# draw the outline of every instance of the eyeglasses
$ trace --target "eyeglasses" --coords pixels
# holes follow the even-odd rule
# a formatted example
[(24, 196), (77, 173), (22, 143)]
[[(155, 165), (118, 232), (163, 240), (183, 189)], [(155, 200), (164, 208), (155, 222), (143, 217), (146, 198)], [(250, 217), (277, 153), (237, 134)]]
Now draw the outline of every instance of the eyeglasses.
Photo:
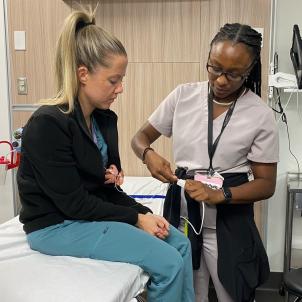
[(228, 79), (227, 80), (235, 82), (239, 82), (245, 78), (248, 74), (248, 72), (244, 74), (240, 74), (229, 72), (227, 72), (220, 68), (216, 66), (211, 65), (207, 63), (206, 67), (208, 72), (213, 75), (217, 77), (217, 78), (221, 76), (222, 75), (226, 75), (224, 76)]

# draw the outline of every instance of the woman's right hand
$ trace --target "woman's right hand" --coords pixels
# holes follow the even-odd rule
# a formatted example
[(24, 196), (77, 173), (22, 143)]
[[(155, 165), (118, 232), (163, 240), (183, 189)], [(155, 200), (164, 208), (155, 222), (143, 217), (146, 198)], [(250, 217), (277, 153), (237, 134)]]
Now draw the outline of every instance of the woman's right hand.
[(152, 150), (151, 150), (146, 153), (144, 162), (149, 170), (152, 176), (157, 179), (165, 183), (173, 183), (177, 181), (177, 178), (173, 173), (169, 162), (154, 151)]
[(160, 216), (149, 213), (145, 214), (138, 214), (138, 219), (136, 225), (139, 228), (143, 230), (151, 235), (155, 236), (161, 239), (165, 239), (169, 234), (169, 222), (164, 218)]

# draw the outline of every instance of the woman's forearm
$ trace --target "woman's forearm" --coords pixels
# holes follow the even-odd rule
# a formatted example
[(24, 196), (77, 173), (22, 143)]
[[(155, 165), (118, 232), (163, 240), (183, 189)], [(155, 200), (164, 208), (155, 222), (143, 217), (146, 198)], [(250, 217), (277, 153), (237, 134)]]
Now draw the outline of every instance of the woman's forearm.
[(143, 159), (144, 150), (148, 147), (157, 139), (161, 136), (161, 133), (156, 130), (149, 122), (146, 122), (138, 131), (134, 136), (131, 141), (131, 145), (133, 150), (137, 156), (141, 159)]
[(237, 187), (230, 187), (230, 188), (232, 195), (232, 202), (230, 203), (236, 204), (249, 203), (270, 198), (274, 193), (275, 189), (275, 181), (267, 179), (256, 179), (244, 184)]
[(141, 159), (142, 159), (143, 153), (146, 148), (150, 146), (151, 143), (149, 138), (148, 137), (144, 132), (140, 131), (138, 131), (134, 136), (131, 141), (131, 146), (135, 154)]

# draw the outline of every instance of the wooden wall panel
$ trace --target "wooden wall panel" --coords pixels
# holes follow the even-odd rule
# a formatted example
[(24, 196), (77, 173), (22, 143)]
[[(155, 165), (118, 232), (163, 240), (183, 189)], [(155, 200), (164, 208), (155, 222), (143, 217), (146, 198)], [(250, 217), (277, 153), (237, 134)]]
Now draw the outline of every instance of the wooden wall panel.
[[(200, 1), (162, 1), (101, 1), (100, 7), (97, 11), (97, 23), (105, 29), (116, 35), (123, 43), (128, 51), (129, 62), (199, 62), (200, 42)], [(77, 8), (79, 3), (84, 5), (91, 3), (94, 7), (97, 1), (73, 1), (73, 8)]]
[[(26, 65), (25, 61), (27, 56), (27, 52), (23, 51), (14, 51), (14, 41), (13, 39), (14, 35), (14, 31), (24, 30), (24, 19), (26, 14), (22, 14), (23, 4), (24, 4), (22, 0), (16, 0), (14, 1), (7, 1), (8, 15), (8, 33), (9, 37), (8, 41), (9, 47), (10, 60), (11, 92), (11, 103), (15, 103), (17, 99), (17, 89), (16, 85), (18, 77), (23, 77), (27, 75)], [(19, 98), (20, 102), (26, 103), (27, 99), (27, 96), (20, 96)]]
[[(130, 146), (130, 141), (135, 133), (147, 119), (154, 110), (160, 103), (178, 84), (187, 82), (198, 81), (199, 75), (199, 63), (130, 63), (128, 68), (124, 86), (124, 92), (117, 100), (112, 109), (118, 113), (119, 119), (120, 149), (123, 167), (127, 175), (150, 175), (141, 162), (133, 153)], [(159, 153), (168, 159), (173, 163), (171, 141), (161, 137), (153, 146)]]
[[(14, 104), (31, 104), (36, 102), (40, 99), (54, 95), (53, 58), (56, 42), (59, 32), (65, 18), (71, 11), (70, 6), (66, 3), (60, 0), (45, 0), (39, 5), (37, 0), (12, 0), (8, 1), (9, 35), (9, 40), (11, 60), (11, 102)], [(21, 31), (26, 31), (26, 51), (18, 51), (14, 50), (14, 43), (13, 39), (14, 31)], [(28, 95), (18, 95), (16, 85), (18, 77), (26, 77), (28, 85)]]
[(13, 114), (13, 130), (15, 130), (19, 128), (24, 126), (33, 112), (31, 111), (14, 111)]
[(208, 76), (206, 68), (206, 65), (210, 48), (210, 43), (212, 39), (218, 30), (220, 22), (220, 0), (205, 0), (201, 2), (201, 13), (200, 40), (201, 45), (200, 50), (200, 80), (203, 81), (208, 80)]

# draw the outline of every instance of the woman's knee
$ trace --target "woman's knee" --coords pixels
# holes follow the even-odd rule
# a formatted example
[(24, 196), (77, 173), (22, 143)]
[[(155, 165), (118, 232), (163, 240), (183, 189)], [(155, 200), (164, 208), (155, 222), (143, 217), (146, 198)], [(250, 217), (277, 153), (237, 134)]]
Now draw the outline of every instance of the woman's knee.
[(161, 266), (162, 273), (163, 275), (169, 277), (167, 278), (173, 277), (173, 278), (177, 275), (182, 271), (184, 266), (184, 262), (182, 257), (178, 251), (174, 249), (172, 253), (171, 251), (169, 254), (162, 258), (159, 265)]

